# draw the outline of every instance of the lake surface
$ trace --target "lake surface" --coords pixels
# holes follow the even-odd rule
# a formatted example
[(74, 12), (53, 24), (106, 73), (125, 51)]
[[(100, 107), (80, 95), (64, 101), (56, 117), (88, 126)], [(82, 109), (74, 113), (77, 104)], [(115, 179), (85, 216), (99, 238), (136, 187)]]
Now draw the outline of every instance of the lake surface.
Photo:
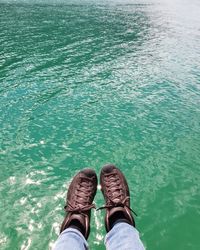
[[(200, 2), (196, 0), (169, 0), (81, 1), (54, 0), (36, 1), (0, 1), (0, 164), (0, 250), (50, 249), (57, 238), (64, 213), (63, 207), (67, 188), (74, 174), (85, 167), (92, 167), (99, 173), (102, 166), (109, 162), (115, 163), (127, 177), (131, 192), (131, 206), (137, 213), (136, 224), (147, 249), (157, 250), (198, 250), (200, 246), (199, 228), (200, 220)], [(90, 249), (104, 250), (103, 238), (105, 234), (104, 223), (104, 211), (92, 212), (92, 228), (89, 240)], [(99, 190), (94, 201), (97, 207), (104, 205), (102, 194)]]

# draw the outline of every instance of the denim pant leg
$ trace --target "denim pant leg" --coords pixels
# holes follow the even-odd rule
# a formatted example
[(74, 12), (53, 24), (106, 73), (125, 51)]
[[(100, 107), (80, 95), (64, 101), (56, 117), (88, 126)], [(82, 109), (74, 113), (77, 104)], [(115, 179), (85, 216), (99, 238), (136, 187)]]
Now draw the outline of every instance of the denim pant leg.
[(122, 222), (121, 223), (117, 223), (107, 234), (105, 238), (105, 242), (106, 248), (108, 250), (143, 250), (145, 249), (142, 242), (141, 242), (138, 231), (132, 226), (126, 223)]
[(84, 250), (88, 249), (88, 244), (86, 240), (82, 234), (77, 230), (72, 228), (67, 228), (60, 234), (53, 248), (53, 250)]

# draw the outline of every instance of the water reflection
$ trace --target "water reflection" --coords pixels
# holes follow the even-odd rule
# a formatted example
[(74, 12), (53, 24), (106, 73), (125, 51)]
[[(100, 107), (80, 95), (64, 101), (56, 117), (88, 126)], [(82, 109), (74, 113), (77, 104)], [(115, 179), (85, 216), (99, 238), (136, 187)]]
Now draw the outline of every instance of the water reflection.
[[(59, 226), (64, 214), (63, 209), (66, 190), (73, 175), (80, 169), (88, 165), (99, 171), (102, 164), (106, 162), (114, 162), (122, 167), (129, 180), (134, 208), (139, 214), (138, 223), (149, 248), (170, 249), (169, 244), (165, 243), (164, 238), (169, 237), (168, 242), (178, 243), (174, 236), (174, 231), (165, 227), (166, 221), (182, 225), (181, 217), (190, 211), (195, 215), (198, 207), (197, 198), (199, 187), (198, 175), (199, 151), (199, 50), (199, 2), (183, 4), (178, 1), (148, 2), (123, 1), (101, 2), (76, 2), (72, 4), (59, 1), (29, 3), (22, 1), (9, 2), (1, 1), (0, 6), (0, 128), (0, 181), (1, 199), (0, 210), (4, 218), (0, 227), (0, 241), (3, 249), (12, 249), (16, 246), (20, 249), (46, 249), (51, 247), (59, 232)], [(102, 249), (104, 232), (103, 214), (95, 212), (92, 221), (93, 228), (90, 239), (91, 248)], [(98, 207), (104, 203), (99, 191), (95, 200)], [(184, 220), (191, 228), (192, 233), (196, 228), (184, 216)], [(194, 246), (198, 243), (195, 238), (187, 240)], [(11, 221), (14, 228), (10, 227)], [(188, 236), (185, 231), (183, 235)]]

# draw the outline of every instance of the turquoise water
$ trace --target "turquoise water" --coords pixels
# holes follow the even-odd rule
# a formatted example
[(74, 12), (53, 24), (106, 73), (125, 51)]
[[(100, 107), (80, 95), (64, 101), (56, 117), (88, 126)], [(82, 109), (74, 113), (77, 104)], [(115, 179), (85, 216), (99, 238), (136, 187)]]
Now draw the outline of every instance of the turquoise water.
[[(121, 168), (127, 177), (131, 192), (132, 207), (137, 213), (136, 222), (146, 249), (173, 250), (198, 250), (200, 246), (199, 230), (200, 220), (200, 78), (200, 2), (196, 0), (186, 1), (171, 0), (111, 1), (21, 1), (0, 1), (0, 183), (0, 249), (50, 249), (57, 238), (59, 227), (64, 215), (63, 207), (67, 187), (74, 174), (84, 167), (93, 167), (99, 173), (102, 165), (111, 161)], [(104, 250), (103, 239), (105, 232), (102, 212), (93, 212), (92, 219), (92, 230), (89, 240), (91, 249)], [(103, 198), (99, 190), (95, 199), (97, 207), (103, 205)]]

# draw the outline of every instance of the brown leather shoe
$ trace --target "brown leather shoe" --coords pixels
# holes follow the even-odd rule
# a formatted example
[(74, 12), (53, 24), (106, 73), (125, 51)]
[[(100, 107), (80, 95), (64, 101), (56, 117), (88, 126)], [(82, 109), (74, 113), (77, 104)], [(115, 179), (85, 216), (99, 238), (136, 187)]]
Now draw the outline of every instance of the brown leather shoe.
[(123, 221), (131, 225), (135, 226), (135, 222), (133, 217), (131, 213), (131, 211), (135, 214), (133, 210), (130, 207), (130, 197), (128, 185), (126, 180), (124, 176), (120, 170), (112, 164), (108, 164), (103, 167), (101, 171), (100, 178), (101, 189), (105, 199), (106, 205), (99, 209), (106, 208), (105, 224), (107, 232), (110, 231), (112, 227), (117, 220)]
[(81, 171), (73, 178), (73, 179), (69, 187), (67, 195), (65, 210), (67, 213), (62, 224), (60, 232), (64, 230), (69, 227), (73, 227), (78, 224), (80, 226), (76, 229), (80, 229), (80, 230), (86, 239), (88, 238), (90, 230), (90, 221), (91, 209), (96, 207), (93, 203), (92, 205), (97, 188), (97, 177), (95, 171), (91, 169), (85, 169)]

